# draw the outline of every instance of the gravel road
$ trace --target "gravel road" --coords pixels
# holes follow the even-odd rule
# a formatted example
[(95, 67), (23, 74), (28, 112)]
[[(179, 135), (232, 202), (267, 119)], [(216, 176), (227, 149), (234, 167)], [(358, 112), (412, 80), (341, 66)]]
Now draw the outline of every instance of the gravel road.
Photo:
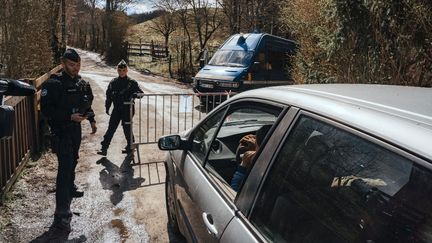
[[(106, 160), (95, 153), (100, 147), (100, 142), (107, 128), (109, 118), (104, 111), (105, 91), (110, 80), (117, 75), (116, 69), (105, 64), (98, 54), (85, 51), (79, 51), (82, 58), (82, 66), (80, 75), (91, 84), (95, 97), (93, 105), (96, 115), (98, 130), (94, 136), (90, 134), (90, 126), (87, 121), (82, 122), (83, 136), (77, 173), (76, 182), (85, 193), (84, 197), (74, 200), (71, 208), (74, 213), (72, 224), (73, 230), (69, 237), (69, 242), (183, 242), (183, 239), (174, 236), (167, 225), (167, 220), (165, 204), (165, 167), (161, 162), (166, 155), (157, 149), (157, 145), (146, 145), (140, 146), (141, 163), (146, 165), (132, 165), (133, 161), (120, 152), (126, 142), (121, 127), (118, 128), (108, 152)], [(56, 156), (50, 153), (46, 153), (37, 161), (30, 162), (23, 174), (12, 190), (6, 203), (0, 207), (0, 242), (28, 242), (42, 234), (51, 224), (55, 207), (54, 196), (55, 181), (57, 165)], [(130, 69), (129, 76), (137, 80), (145, 93), (190, 93), (191, 89), (187, 86), (165, 78), (142, 74)]]

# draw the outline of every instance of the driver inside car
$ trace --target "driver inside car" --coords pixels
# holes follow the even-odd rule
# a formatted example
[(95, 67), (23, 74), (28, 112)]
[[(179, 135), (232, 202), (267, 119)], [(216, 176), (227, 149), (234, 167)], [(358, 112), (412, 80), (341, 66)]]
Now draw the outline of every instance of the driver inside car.
[(255, 157), (256, 153), (259, 149), (259, 148), (267, 134), (268, 130), (271, 128), (272, 124), (267, 125), (263, 125), (260, 129), (257, 130), (256, 135), (250, 134), (246, 135), (240, 140), (236, 155), (238, 161), (241, 160), (239, 165), (238, 165), (236, 170), (231, 181), (231, 188), (237, 192), (239, 190), (242, 183), (248, 172)]

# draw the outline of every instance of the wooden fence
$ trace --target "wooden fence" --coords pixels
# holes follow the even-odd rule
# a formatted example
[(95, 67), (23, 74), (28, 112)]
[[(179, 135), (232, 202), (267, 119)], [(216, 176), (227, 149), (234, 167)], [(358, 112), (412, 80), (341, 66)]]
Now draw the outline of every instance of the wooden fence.
[(169, 55), (168, 51), (168, 47), (164, 45), (156, 43), (153, 40), (149, 43), (145, 43), (140, 40), (140, 42), (138, 43), (131, 43), (127, 42), (126, 41), (125, 46), (127, 49), (127, 59), (129, 60), (130, 55), (131, 56), (151, 56), (153, 61), (153, 58), (167, 58)]
[(31, 154), (39, 150), (40, 145), (39, 136), (39, 117), (40, 88), (43, 82), (44, 82), (49, 78), (51, 74), (55, 73), (61, 70), (61, 66), (58, 66), (49, 72), (34, 80), (25, 80), (36, 87), (37, 92), (34, 96), (24, 97), (17, 97), (7, 96), (4, 103), (15, 108), (15, 124), (13, 134), (11, 137), (0, 139), (0, 202), (4, 200), (6, 194), (15, 182), (24, 167), (29, 159)]

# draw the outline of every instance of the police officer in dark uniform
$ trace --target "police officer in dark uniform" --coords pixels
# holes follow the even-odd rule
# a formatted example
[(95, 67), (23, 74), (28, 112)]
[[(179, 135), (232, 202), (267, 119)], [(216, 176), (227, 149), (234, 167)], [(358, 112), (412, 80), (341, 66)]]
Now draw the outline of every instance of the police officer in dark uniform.
[[(106, 103), (105, 101), (106, 113), (108, 114), (112, 103), (114, 107), (109, 122), (109, 126), (101, 143), (102, 147), (97, 153), (106, 157), (108, 148), (115, 132), (121, 120), (122, 123), (123, 130), (127, 143), (127, 147), (121, 152), (126, 153), (131, 153), (131, 145), (133, 142), (133, 134), (131, 134), (130, 120), (131, 116), (130, 111), (131, 108), (129, 104), (125, 104), (125, 102), (129, 102), (136, 94), (143, 93), (136, 81), (127, 76), (128, 68), (126, 63), (123, 59), (117, 66), (118, 77), (113, 79), (109, 84), (106, 93)], [(132, 116), (134, 113), (134, 107), (132, 107)]]
[(46, 242), (67, 240), (69, 234), (71, 230), (70, 222), (72, 217), (70, 206), (73, 197), (79, 197), (83, 196), (83, 192), (78, 191), (74, 183), (75, 177), (75, 170), (79, 154), (79, 149), (81, 141), (81, 121), (86, 119), (90, 121), (93, 135), (97, 129), (93, 111), (91, 107), (93, 96), (91, 88), (88, 82), (82, 80), (78, 74), (80, 69), (80, 58), (77, 52), (72, 49), (67, 49), (62, 57), (63, 71), (59, 74), (52, 75), (42, 86), (41, 97), (41, 112), (48, 118), (48, 122), (52, 133), (52, 150), (56, 153), (58, 160), (58, 170), (56, 182), (56, 208), (54, 217), (54, 221), (49, 230), (41, 237), (39, 242)]

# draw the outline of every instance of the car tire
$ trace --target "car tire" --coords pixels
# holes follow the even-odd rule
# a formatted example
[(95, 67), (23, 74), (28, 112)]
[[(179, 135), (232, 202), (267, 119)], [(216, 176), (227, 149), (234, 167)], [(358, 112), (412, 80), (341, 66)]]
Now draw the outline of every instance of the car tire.
[(166, 178), (165, 188), (166, 200), (166, 206), (168, 219), (168, 223), (172, 231), (175, 235), (181, 235), (181, 233), (179, 229), (177, 219), (175, 202), (175, 198), (170, 179), (170, 177), (167, 173)]

